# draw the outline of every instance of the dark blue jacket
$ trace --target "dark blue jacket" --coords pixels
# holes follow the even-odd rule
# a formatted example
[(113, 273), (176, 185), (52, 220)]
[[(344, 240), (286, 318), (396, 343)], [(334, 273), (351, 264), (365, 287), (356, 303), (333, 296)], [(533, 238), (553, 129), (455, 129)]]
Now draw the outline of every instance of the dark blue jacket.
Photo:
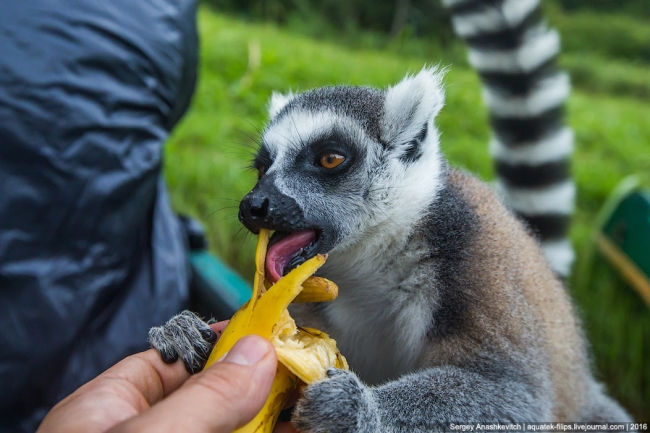
[(171, 129), (187, 109), (196, 79), (197, 45), (195, 0), (1, 0), (0, 5), (0, 431), (33, 431), (51, 406), (126, 355), (146, 349), (148, 328), (162, 323), (186, 305), (188, 296), (188, 275), (184, 239), (168, 199), (161, 173), (163, 145)]

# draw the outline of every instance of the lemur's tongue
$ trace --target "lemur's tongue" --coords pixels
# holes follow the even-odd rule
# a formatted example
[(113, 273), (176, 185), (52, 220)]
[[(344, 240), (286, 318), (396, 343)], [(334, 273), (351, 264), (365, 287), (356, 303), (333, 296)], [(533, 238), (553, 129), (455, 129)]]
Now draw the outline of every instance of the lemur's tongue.
[(301, 253), (303, 249), (316, 240), (316, 232), (312, 229), (303, 231), (290, 233), (271, 245), (267, 250), (265, 267), (267, 278), (274, 283), (278, 281), (283, 275), (285, 268), (292, 258)]

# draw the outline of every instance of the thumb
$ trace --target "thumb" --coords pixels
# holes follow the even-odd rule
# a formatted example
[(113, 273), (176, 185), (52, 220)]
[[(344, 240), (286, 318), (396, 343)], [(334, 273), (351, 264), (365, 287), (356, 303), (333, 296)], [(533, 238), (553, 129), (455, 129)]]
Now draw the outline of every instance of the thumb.
[(250, 421), (259, 411), (268, 397), (276, 371), (277, 361), (275, 351), (269, 341), (257, 336), (246, 336), (237, 342), (224, 358), (204, 371), (193, 376), (181, 387), (169, 397), (142, 414), (117, 427), (117, 431), (157, 432), (164, 431), (183, 431), (228, 433)]

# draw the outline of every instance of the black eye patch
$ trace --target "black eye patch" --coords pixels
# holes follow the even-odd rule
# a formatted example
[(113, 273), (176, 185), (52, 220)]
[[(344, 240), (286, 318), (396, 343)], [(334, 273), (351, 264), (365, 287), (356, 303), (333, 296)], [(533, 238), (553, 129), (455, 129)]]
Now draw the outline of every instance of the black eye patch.
[[(328, 133), (313, 137), (294, 155), (293, 168), (295, 175), (306, 176), (318, 181), (327, 183), (330, 187), (347, 178), (346, 174), (356, 166), (355, 162), (360, 160), (366, 151), (350, 137), (337, 131), (329, 131)], [(323, 160), (333, 155), (340, 162), (336, 164), (323, 164)]]
[(273, 160), (269, 151), (267, 147), (263, 143), (259, 149), (252, 163), (251, 168), (258, 170), (263, 169), (264, 171), (269, 168), (273, 164)]
[[(359, 147), (349, 138), (340, 134), (334, 133), (320, 139), (316, 140), (309, 145), (305, 153), (306, 160), (311, 159), (312, 164), (316, 167), (327, 171), (331, 174), (339, 174), (348, 169), (360, 153)], [(341, 162), (334, 167), (327, 167), (323, 165), (323, 159), (331, 155), (335, 155)]]

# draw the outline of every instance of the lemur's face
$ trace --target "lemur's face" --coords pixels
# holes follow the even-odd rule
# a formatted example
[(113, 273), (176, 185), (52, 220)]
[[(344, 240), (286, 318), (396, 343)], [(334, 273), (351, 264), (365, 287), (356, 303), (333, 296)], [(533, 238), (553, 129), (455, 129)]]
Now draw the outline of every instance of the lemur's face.
[(275, 94), (270, 104), (271, 121), (264, 132), (261, 146), (254, 161), (259, 177), (257, 184), (241, 201), (239, 219), (252, 233), (267, 228), (275, 231), (270, 241), (267, 256), (267, 275), (274, 281), (317, 253), (334, 253), (361, 242), (384, 222), (411, 214), (419, 193), (434, 188), (438, 169), (438, 137), (431, 121), (442, 105), (443, 97), (439, 85), (439, 77), (434, 71), (425, 69), (416, 76), (407, 78), (395, 87), (383, 91), (360, 87), (328, 87), (286, 97)]

